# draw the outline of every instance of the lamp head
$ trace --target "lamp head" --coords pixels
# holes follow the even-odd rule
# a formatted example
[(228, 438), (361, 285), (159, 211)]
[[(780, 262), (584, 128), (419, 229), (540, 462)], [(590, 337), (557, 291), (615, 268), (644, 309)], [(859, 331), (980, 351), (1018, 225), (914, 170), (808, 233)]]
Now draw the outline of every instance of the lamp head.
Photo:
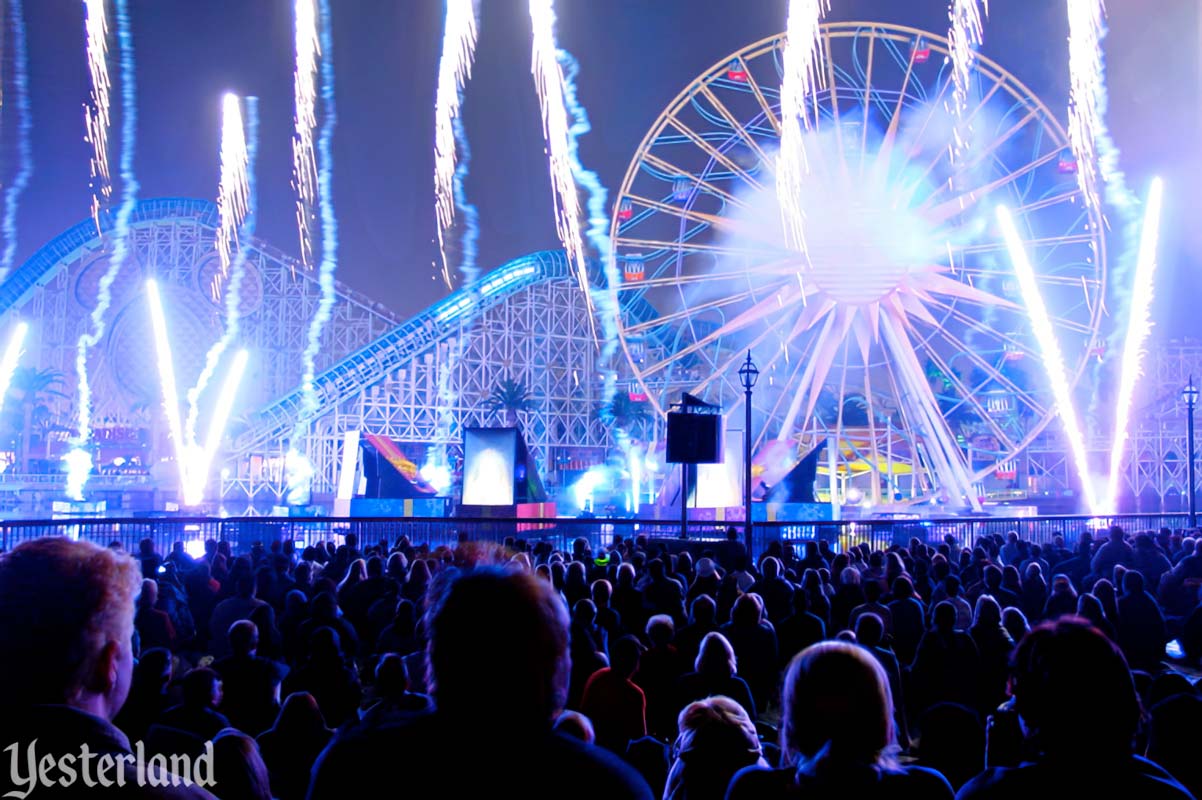
[(1193, 381), (1191, 376), (1187, 384), (1182, 390), (1181, 397), (1188, 407), (1193, 407), (1197, 404), (1199, 397), (1199, 390)]
[(755, 385), (760, 373), (753, 361), (749, 350), (745, 361), (738, 371), (741, 383), (745, 390), (750, 391)]

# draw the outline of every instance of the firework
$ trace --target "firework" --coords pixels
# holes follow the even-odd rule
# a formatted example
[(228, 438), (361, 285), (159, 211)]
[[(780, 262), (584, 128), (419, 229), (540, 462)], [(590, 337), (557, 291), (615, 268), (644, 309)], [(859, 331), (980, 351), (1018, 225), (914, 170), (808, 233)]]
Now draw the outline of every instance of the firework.
[(322, 235), (321, 257), (318, 277), (320, 298), (308, 330), (306, 347), (302, 355), (302, 411), (297, 421), (296, 434), (301, 433), (307, 420), (319, 410), (319, 403), (314, 386), (316, 357), (319, 352), (322, 332), (331, 318), (336, 296), (334, 277), (337, 265), (338, 234), (332, 194), (332, 141), (337, 120), (334, 89), (335, 83), (329, 1), (320, 0), (321, 90), (323, 113), (322, 126), (318, 143), (318, 190)]
[[(239, 98), (230, 92), (223, 98), (223, 118), (221, 144), (219, 193), (218, 198), (219, 224), (216, 240), (216, 244), (220, 259), (222, 279), (229, 276), (232, 251), (237, 246), (239, 229), (247, 213), (249, 201), (248, 168), (248, 151)], [(219, 286), (215, 299), (220, 295)]]
[(28, 324), (24, 322), (19, 322), (10, 337), (8, 344), (0, 361), (0, 404), (2, 404), (10, 386), (12, 378), (22, 354), (23, 343), (28, 332)]
[(294, 11), (296, 66), (294, 80), (295, 128), (293, 140), (293, 181), (297, 196), (297, 220), (300, 243), (301, 260), (306, 267), (311, 266), (313, 253), (313, 238), (311, 226), (318, 180), (314, 138), (316, 124), (317, 74), (321, 51), (321, 40), (319, 36), (317, 0), (295, 0)]
[(243, 379), (249, 356), (247, 350), (241, 350), (236, 355), (220, 392), (203, 448), (190, 447), (194, 456), (188, 466), (184, 483), (184, 500), (187, 505), (198, 505), (203, 499), (205, 487), (213, 460), (225, 434), (235, 397)]
[[(236, 181), (232, 177), (229, 183), (238, 185), (244, 194), (244, 209), (240, 228), (230, 227), (243, 242), (253, 235), (255, 226), (256, 194), (254, 175), (258, 148), (258, 125), (257, 98), (246, 97), (246, 127), (244, 133), (237, 98), (227, 94), (224, 110), (222, 145), (222, 196), (226, 182), (226, 161), (235, 162), (229, 171), (240, 176)], [(215, 373), (223, 354), (237, 338), (240, 330), (241, 294), (247, 256), (246, 252), (240, 245), (229, 267), (229, 277), (222, 294), (221, 273), (214, 277), (214, 294), (222, 296), (225, 312), (225, 325), (223, 335), (208, 351), (204, 365), (195, 385), (188, 392), (188, 415), (184, 431), (189, 441), (194, 443), (200, 397)], [(221, 227), (218, 236), (218, 248), (220, 252), (221, 230), (226, 227), (227, 210), (233, 208), (234, 202), (223, 202), (219, 198), (219, 215)], [(229, 258), (228, 251), (224, 257), (222, 273)]]
[(949, 9), (950, 27), (949, 32), (950, 54), (954, 85), (954, 112), (957, 118), (955, 150), (961, 149), (966, 145), (967, 137), (960, 129), (960, 118), (967, 105), (970, 88), (971, 66), (976, 50), (982, 43), (983, 35), (982, 14), (988, 16), (988, 0), (953, 0)]
[(454, 222), (457, 192), (461, 195), (462, 185), (456, 179), (457, 146), (462, 138), (462, 126), (456, 126), (463, 97), (463, 88), (471, 73), (477, 34), (477, 23), (473, 0), (446, 0), (446, 18), (436, 94), (435, 116), (435, 202), (443, 279), (449, 290), (452, 286), (447, 257), (443, 245), (445, 234)]
[(529, 9), (533, 28), (532, 47), (532, 72), (541, 108), (558, 235), (574, 268), (581, 290), (588, 296), (587, 268), (580, 224), (581, 209), (573, 176), (568, 115), (564, 97), (564, 77), (558, 60), (554, 29), (555, 19), (553, 0), (529, 0)]
[(1023, 301), (1031, 323), (1033, 333), (1038, 343), (1057, 409), (1062, 420), (1087, 505), (1091, 513), (1098, 513), (1099, 505), (1090, 475), (1083, 434), (1074, 403), (1063, 356), (1046, 306), (1038, 286), (1034, 271), (1010, 212), (1004, 206), (998, 206), (996, 213), (1018, 282)]
[(826, 83), (822, 69), (821, 22), (825, 11), (829, 9), (829, 0), (790, 0), (787, 24), (787, 38), (783, 53), (783, 78), (781, 88), (781, 145), (777, 168), (777, 191), (787, 243), (803, 252), (807, 250), (804, 232), (804, 212), (800, 205), (801, 186), (809, 169), (803, 138), (803, 126), (808, 129), (809, 119), (806, 107), (807, 98)]
[(579, 157), (578, 143), (580, 138), (591, 130), (587, 111), (578, 100), (575, 79), (580, 66), (570, 54), (561, 50), (559, 56), (564, 77), (564, 101), (572, 119), (569, 154), (574, 178), (588, 193), (587, 207), (588, 219), (587, 238), (600, 257), (605, 280), (605, 289), (597, 293), (590, 285), (589, 296), (596, 295), (597, 301), (594, 305), (598, 309), (604, 342), (599, 363), (605, 370), (602, 403), (610, 403), (616, 388), (616, 373), (611, 366), (612, 359), (616, 354), (619, 344), (617, 319), (618, 313), (617, 288), (622, 281), (616, 266), (613, 246), (609, 234), (609, 221), (606, 214), (607, 192), (596, 173), (584, 167)]
[(145, 283), (156, 353), (156, 363), (163, 399), (163, 408), (168, 424), (168, 430), (175, 449), (181, 485), (186, 486), (188, 482), (189, 449), (185, 440), (180, 413), (180, 404), (173, 355), (166, 322), (166, 318), (157, 281), (151, 279)]
[(86, 140), (92, 145), (91, 173), (93, 190), (92, 213), (100, 233), (99, 211), (102, 201), (107, 201), (111, 195), (108, 142), (111, 121), (110, 110), (111, 79), (107, 61), (109, 29), (106, 0), (84, 0), (86, 52), (92, 86), (90, 107), (85, 110)]
[(1136, 384), (1141, 375), (1145, 344), (1152, 327), (1150, 315), (1157, 258), (1157, 249), (1163, 190), (1162, 180), (1157, 178), (1152, 181), (1146, 206), (1139, 248), (1127, 330), (1123, 349), (1120, 384), (1116, 402), (1115, 423), (1105, 500), (1108, 512), (1115, 512), (1117, 505), (1117, 490), (1122, 458), (1128, 436), (1130, 411)]
[(1137, 203), (1127, 187), (1118, 163), (1118, 150), (1110, 136), (1105, 120), (1108, 102), (1102, 45), (1105, 34), (1105, 10), (1102, 0), (1068, 0), (1070, 92), (1068, 131), (1070, 144), (1076, 159), (1079, 184), (1089, 206), (1098, 211), (1101, 205), (1099, 182), (1107, 184), (1108, 194), (1112, 202), (1121, 208), (1133, 208)]
[(14, 84), (16, 91), (17, 137), (18, 171), (5, 193), (4, 213), (2, 226), (5, 238), (3, 252), (0, 256), (0, 282), (6, 277), (12, 268), (17, 248), (17, 217), (20, 199), (33, 174), (31, 135), (31, 113), (30, 109), (27, 65), (28, 60), (25, 25), (22, 0), (10, 0), (11, 25), (13, 44)]
[[(111, 305), (111, 289), (128, 256), (129, 226), (136, 203), (139, 187), (134, 170), (137, 122), (135, 63), (127, 0), (116, 0), (118, 45), (120, 49), (120, 83), (122, 107), (120, 170), (122, 198), (113, 227), (113, 249), (107, 268), (98, 283), (96, 304), (89, 317), (90, 329), (84, 332), (77, 341), (75, 362), (78, 388), (78, 429), (72, 453), (81, 452), (91, 437), (91, 390), (87, 366), (89, 351), (103, 339), (106, 326), (106, 316)], [(81, 500), (83, 487), (90, 469), (90, 456), (68, 455), (68, 495)], [(93, 13), (102, 14), (104, 5), (88, 3), (89, 21)], [(107, 125), (107, 66), (105, 66), (105, 93), (103, 118)], [(91, 51), (91, 22), (89, 22), (89, 55)], [(95, 24), (104, 28), (102, 16)]]

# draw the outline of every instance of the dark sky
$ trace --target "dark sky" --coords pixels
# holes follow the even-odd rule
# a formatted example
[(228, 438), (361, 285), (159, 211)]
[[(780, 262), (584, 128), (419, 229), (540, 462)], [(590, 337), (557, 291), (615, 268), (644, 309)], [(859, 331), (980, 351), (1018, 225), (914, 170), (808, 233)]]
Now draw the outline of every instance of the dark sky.
[[(444, 294), (433, 278), (432, 137), (434, 84), (440, 45), (442, 4), (439, 0), (332, 0), (339, 122), (335, 143), (335, 203), (341, 230), (340, 279), (409, 315)], [(131, 0), (140, 112), (136, 166), (144, 197), (175, 195), (213, 198), (216, 193), (220, 97), (225, 90), (261, 97), (259, 236), (289, 253), (297, 253), (291, 192), (292, 62), (291, 2), (284, 0)], [(581, 143), (582, 156), (611, 188), (620, 182), (632, 153), (663, 107), (694, 77), (724, 55), (783, 29), (787, 0), (559, 0), (559, 41), (581, 62), (580, 98), (589, 109), (594, 131)], [(1189, 212), (1197, 208), (1202, 95), (1199, 89), (1199, 0), (1111, 0), (1108, 49), (1112, 125), (1134, 185), (1142, 191), (1154, 170), (1168, 179), (1166, 238), (1158, 303), (1172, 331), (1188, 331), (1194, 317), (1188, 299), (1202, 289), (1194, 254), (1202, 243)], [(467, 194), (481, 210), (480, 266), (487, 268), (529, 251), (556, 246), (538, 107), (529, 73), (529, 22), (523, 0), (482, 0), (481, 32), (474, 77), (467, 91), (464, 114), (474, 155)], [(88, 215), (88, 146), (83, 140), (83, 107), (89, 88), (84, 56), (82, 4), (77, 0), (27, 0), (36, 175), (21, 207), (19, 262), (54, 235)], [(1067, 81), (1064, 0), (993, 0), (984, 50), (1025, 81), (1053, 108), (1063, 108)], [(831, 18), (891, 21), (942, 32), (947, 26), (946, 0), (833, 0)], [(3, 175), (11, 175), (11, 115), (5, 94)]]

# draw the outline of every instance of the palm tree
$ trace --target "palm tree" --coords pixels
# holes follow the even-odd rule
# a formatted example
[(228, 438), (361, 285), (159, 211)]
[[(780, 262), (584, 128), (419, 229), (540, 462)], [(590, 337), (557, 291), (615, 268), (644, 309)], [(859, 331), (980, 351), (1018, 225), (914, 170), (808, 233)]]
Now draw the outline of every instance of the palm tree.
[(528, 389), (523, 382), (514, 380), (507, 374), (493, 389), (490, 395), (485, 402), (489, 409), (496, 413), (500, 412), (506, 425), (511, 426), (516, 424), (518, 412), (534, 410), (537, 402), (531, 397)]
[(599, 411), (600, 418), (605, 424), (613, 426), (618, 432), (620, 436), (628, 436), (632, 431), (641, 426), (649, 420), (651, 416), (647, 402), (632, 400), (628, 392), (617, 392), (609, 402), (602, 405)]
[[(67, 397), (58, 387), (63, 383), (64, 374), (54, 369), (41, 369), (30, 366), (19, 366), (14, 371), (10, 385), (9, 397), (17, 404), (21, 414), (21, 451), (20, 455), (22, 472), (28, 474), (30, 466), (31, 440), (36, 426), (41, 428), (45, 437), (48, 430), (50, 414), (49, 410), (42, 401), (44, 396)], [(35, 427), (35, 415), (39, 418)]]

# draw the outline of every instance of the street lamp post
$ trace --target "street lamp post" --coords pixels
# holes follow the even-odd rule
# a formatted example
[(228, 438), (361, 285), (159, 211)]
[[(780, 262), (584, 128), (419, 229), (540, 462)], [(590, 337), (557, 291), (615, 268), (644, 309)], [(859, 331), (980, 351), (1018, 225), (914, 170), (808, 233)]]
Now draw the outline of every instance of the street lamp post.
[(752, 465), (751, 461), (752, 447), (752, 391), (760, 373), (753, 361), (749, 350), (745, 361), (738, 371), (741, 384), (745, 392), (744, 466), (744, 478), (745, 544), (748, 558), (752, 558), (753, 534), (752, 509)]
[(1199, 397), (1199, 390), (1190, 375), (1188, 385), (1182, 389), (1182, 398), (1187, 408), (1187, 445), (1188, 465), (1187, 469), (1189, 500), (1189, 522), (1191, 530), (1196, 527), (1195, 457), (1194, 413)]

